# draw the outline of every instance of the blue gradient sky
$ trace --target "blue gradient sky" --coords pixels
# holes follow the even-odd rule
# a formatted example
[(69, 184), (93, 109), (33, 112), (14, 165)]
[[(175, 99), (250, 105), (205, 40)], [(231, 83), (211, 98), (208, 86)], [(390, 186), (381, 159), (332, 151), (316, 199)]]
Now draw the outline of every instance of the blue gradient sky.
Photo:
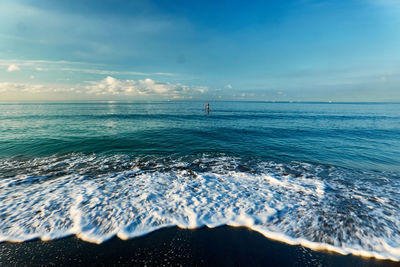
[(299, 0), (277, 1), (158, 1), (98, 0), (94, 1), (12, 0), (1, 0), (0, 5), (0, 100), (164, 100), (169, 99), (242, 100), (346, 101), (400, 101), (400, 0), (360, 0), (338, 1)]

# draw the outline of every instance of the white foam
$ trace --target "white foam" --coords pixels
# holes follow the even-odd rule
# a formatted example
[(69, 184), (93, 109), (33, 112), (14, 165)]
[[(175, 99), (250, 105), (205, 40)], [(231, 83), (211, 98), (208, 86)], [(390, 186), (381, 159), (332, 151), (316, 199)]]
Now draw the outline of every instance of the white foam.
[(358, 173), (343, 169), (294, 163), (284, 165), (271, 162), (245, 162), (250, 171), (240, 171), (242, 162), (237, 158), (204, 156), (197, 159), (144, 159), (137, 158), (70, 155), (62, 158), (53, 157), (37, 159), (30, 161), (0, 161), (0, 173), (6, 173), (16, 166), (26, 172), (0, 178), (0, 241), (20, 242), (37, 238), (48, 240), (74, 235), (88, 242), (101, 243), (115, 236), (124, 239), (140, 236), (161, 228), (175, 225), (182, 228), (213, 227), (223, 225), (244, 226), (259, 232), (267, 237), (291, 244), (298, 244), (317, 250), (329, 250), (344, 254), (350, 254), (400, 261), (400, 198), (397, 192), (400, 180), (370, 172)]

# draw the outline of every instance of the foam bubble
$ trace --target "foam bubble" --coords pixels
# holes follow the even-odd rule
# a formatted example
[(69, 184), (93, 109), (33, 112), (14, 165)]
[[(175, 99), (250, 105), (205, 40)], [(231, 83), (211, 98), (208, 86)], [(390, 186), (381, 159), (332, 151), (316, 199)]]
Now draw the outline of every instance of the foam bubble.
[(363, 172), (331, 167), (294, 162), (283, 164), (223, 156), (208, 156), (176, 158), (162, 158), (71, 154), (34, 159), (12, 159), (0, 161), (0, 216), (2, 222), (0, 226), (0, 241), (20, 242), (37, 238), (49, 240), (73, 234), (86, 241), (100, 243), (116, 235), (122, 239), (137, 237), (163, 227), (175, 225), (182, 228), (215, 227), (220, 225), (245, 226), (257, 231), (268, 237), (292, 244), (299, 244), (314, 249), (322, 249), (384, 259), (400, 260), (400, 198), (396, 190), (400, 185), (399, 175), (391, 173)]

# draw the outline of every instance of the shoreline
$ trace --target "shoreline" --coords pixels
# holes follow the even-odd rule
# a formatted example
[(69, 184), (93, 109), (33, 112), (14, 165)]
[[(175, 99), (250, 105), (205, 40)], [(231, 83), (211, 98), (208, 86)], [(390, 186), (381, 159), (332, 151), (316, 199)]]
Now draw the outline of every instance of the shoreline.
[(83, 241), (74, 236), (50, 241), (35, 240), (19, 243), (12, 243), (6, 242), (0, 243), (0, 266), (26, 265), (33, 266), (64, 266), (69, 265), (80, 266), (107, 265), (198, 265), (202, 266), (213, 265), (292, 266), (296, 265), (303, 266), (398, 266), (399, 262), (349, 255), (344, 255), (327, 251), (315, 251), (299, 245), (290, 245), (267, 238), (256, 231), (243, 227), (220, 226), (215, 228), (182, 229), (177, 227), (169, 227), (160, 229), (140, 237), (124, 240), (115, 237), (99, 245)]

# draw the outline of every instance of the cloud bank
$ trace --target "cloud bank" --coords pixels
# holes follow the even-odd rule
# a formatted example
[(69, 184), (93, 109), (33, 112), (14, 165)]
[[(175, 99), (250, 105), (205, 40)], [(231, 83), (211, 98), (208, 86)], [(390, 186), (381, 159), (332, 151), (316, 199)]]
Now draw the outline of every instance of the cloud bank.
[(179, 83), (175, 84), (167, 83), (160, 83), (148, 78), (147, 79), (135, 81), (136, 80), (119, 80), (110, 76), (100, 81), (94, 82), (90, 82), (90, 85), (85, 87), (87, 94), (106, 95), (152, 95), (175, 96), (182, 96), (203, 93), (208, 89), (205, 87), (193, 86), (189, 86)]
[(188, 98), (205, 93), (208, 89), (207, 87), (199, 86), (191, 86), (178, 83), (175, 84), (158, 82), (148, 78), (141, 80), (120, 80), (110, 76), (100, 81), (91, 81), (84, 85), (79, 84), (73, 85), (54, 85), (38, 84), (20, 83), (0, 82), (0, 92), (27, 93), (72, 93), (78, 95), (111, 96), (121, 95), (122, 96), (162, 96), (176, 98)]
[(52, 85), (36, 84), (22, 83), (0, 82), (0, 93), (48, 93), (67, 92), (71, 92), (80, 91), (76, 88), (71, 86), (59, 85)]

